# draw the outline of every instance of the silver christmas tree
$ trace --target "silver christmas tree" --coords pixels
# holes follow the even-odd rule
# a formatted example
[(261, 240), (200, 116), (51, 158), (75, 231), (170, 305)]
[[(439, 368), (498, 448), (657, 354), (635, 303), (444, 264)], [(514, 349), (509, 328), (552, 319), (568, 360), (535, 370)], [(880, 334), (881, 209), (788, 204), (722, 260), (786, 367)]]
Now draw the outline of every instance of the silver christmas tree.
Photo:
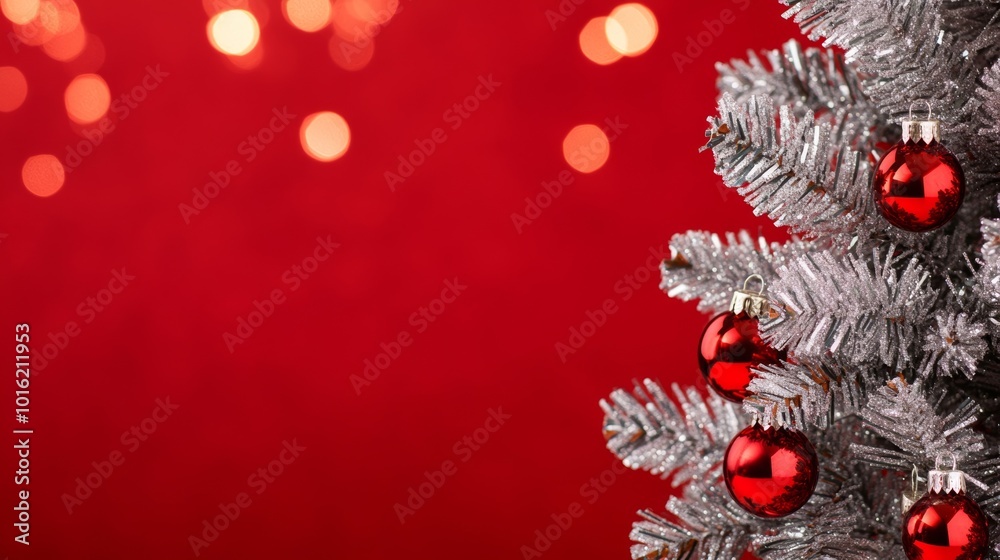
[[(677, 235), (671, 241), (672, 257), (661, 264), (663, 291), (684, 301), (696, 300), (702, 312), (726, 312), (733, 292), (751, 274), (764, 276), (775, 313), (759, 325), (769, 345), (787, 351), (790, 360), (758, 367), (742, 406), (706, 393), (645, 380), (630, 390), (617, 389), (601, 403), (608, 448), (630, 468), (647, 470), (683, 489), (661, 509), (642, 510), (631, 531), (633, 559), (739, 559), (748, 551), (763, 559), (902, 559), (903, 493), (911, 487), (910, 471), (927, 472), (942, 455), (953, 454), (968, 476), (969, 492), (990, 520), (989, 558), (1000, 560), (1000, 253), (1000, 2), (933, 0), (784, 0), (788, 17), (825, 48), (803, 48), (793, 40), (779, 49), (718, 65), (719, 113), (710, 117), (705, 149), (715, 156), (715, 171), (759, 214), (790, 230), (793, 240), (779, 245), (740, 232), (719, 234), (693, 231)], [(914, 107), (932, 107), (947, 145), (963, 167), (968, 186), (959, 212), (945, 227), (926, 233), (911, 233), (887, 224), (873, 202), (872, 178), (878, 158), (902, 136), (899, 123)], [(721, 464), (728, 443), (754, 417), (803, 430), (819, 451), (820, 479), (814, 495), (802, 509), (781, 519), (758, 519), (739, 508), (726, 493)]]

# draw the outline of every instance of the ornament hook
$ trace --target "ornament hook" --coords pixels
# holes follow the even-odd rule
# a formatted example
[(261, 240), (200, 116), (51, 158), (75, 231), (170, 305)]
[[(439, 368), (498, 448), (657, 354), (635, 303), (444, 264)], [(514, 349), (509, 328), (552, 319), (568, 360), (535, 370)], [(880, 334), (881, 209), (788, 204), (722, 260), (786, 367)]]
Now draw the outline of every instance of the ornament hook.
[[(927, 119), (925, 120), (932, 120), (932, 106), (929, 101), (925, 100), (928, 110)], [(909, 120), (913, 121), (913, 109), (916, 102), (912, 102), (909, 107)]]
[(950, 456), (952, 463), (952, 471), (957, 470), (957, 460), (955, 454), (949, 451), (944, 453), (937, 455), (935, 459), (935, 470), (940, 470), (940, 464), (943, 456)]
[(919, 490), (919, 473), (918, 468), (916, 464), (914, 464), (911, 474), (911, 485), (912, 491), (915, 496)]
[(746, 291), (749, 283), (752, 279), (756, 279), (760, 282), (760, 287), (758, 291), (758, 295), (763, 295), (765, 287), (765, 282), (762, 276), (758, 274), (752, 274), (746, 278), (743, 286), (743, 290)]

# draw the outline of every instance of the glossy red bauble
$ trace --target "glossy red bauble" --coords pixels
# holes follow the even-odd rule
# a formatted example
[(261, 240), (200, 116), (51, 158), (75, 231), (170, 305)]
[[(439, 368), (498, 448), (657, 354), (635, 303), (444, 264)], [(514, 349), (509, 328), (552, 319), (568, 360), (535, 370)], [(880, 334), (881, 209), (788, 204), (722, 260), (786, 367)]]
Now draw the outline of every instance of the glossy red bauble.
[(758, 320), (744, 313), (735, 314), (727, 311), (718, 315), (711, 319), (701, 335), (698, 357), (701, 371), (707, 382), (717, 394), (726, 399), (735, 402), (740, 402), (750, 394), (747, 388), (752, 378), (751, 368), (761, 364), (774, 364), (786, 358), (786, 352), (777, 350), (766, 344), (759, 335)]
[(818, 481), (818, 459), (815, 449), (806, 436), (800, 432), (783, 428), (765, 427), (755, 424), (740, 432), (728, 446), (724, 459), (723, 470), (726, 486), (734, 500), (747, 511), (759, 517), (772, 518), (787, 516), (800, 508), (811, 498)]
[(954, 154), (935, 140), (927, 143), (922, 140), (911, 141), (897, 143), (880, 160), (873, 179), (873, 186), (875, 202), (881, 214), (894, 226), (912, 232), (925, 232), (939, 227), (950, 221), (961, 205), (965, 191), (965, 178), (959, 163)]
[(914, 504), (905, 516), (902, 537), (904, 550), (909, 560), (980, 560), (985, 557), (988, 545), (988, 530), (987, 519), (978, 505), (963, 493), (943, 493), (933, 492), (928, 494)]

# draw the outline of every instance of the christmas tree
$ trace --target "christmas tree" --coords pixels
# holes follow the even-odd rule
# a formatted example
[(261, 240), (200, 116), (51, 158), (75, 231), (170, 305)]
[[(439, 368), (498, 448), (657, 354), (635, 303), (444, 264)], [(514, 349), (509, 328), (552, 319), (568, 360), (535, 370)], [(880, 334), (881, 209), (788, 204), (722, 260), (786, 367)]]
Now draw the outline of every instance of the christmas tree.
[[(749, 553), (763, 559), (1000, 559), (1000, 321), (995, 316), (1000, 308), (1000, 1), (784, 0), (787, 13), (820, 48), (804, 48), (793, 41), (776, 50), (718, 65), (719, 112), (710, 118), (705, 149), (714, 155), (716, 173), (754, 209), (790, 231), (791, 241), (773, 244), (743, 232), (718, 234), (694, 231), (672, 237), (672, 257), (661, 264), (663, 291), (714, 315), (698, 348), (710, 392), (644, 381), (601, 400), (608, 448), (629, 467), (659, 475), (681, 490), (661, 510), (641, 510), (631, 532), (633, 559), (738, 559)], [(761, 438), (772, 438), (764, 461), (748, 455)], [(726, 355), (712, 355), (726, 344), (725, 337), (739, 338)], [(747, 373), (741, 384), (737, 369), (742, 363)]]

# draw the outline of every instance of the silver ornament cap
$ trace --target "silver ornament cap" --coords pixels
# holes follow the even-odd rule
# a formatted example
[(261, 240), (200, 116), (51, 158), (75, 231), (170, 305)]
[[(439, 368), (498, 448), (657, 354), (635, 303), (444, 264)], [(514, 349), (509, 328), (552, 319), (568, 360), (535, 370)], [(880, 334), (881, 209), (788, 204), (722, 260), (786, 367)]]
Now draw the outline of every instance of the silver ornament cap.
[(928, 492), (933, 493), (943, 493), (964, 494), (966, 491), (965, 474), (961, 471), (957, 469), (956, 461), (954, 455), (949, 453), (952, 459), (952, 467), (949, 471), (940, 469), (940, 455), (935, 462), (935, 469), (928, 471)]
[[(749, 317), (754, 317), (759, 319), (769, 317), (770, 311), (770, 304), (768, 299), (764, 294), (765, 283), (763, 278), (757, 274), (753, 274), (746, 279), (742, 290), (736, 290), (731, 301), (730, 310), (733, 314), (746, 313)], [(758, 291), (754, 291), (748, 290), (748, 285), (753, 278), (760, 282), (760, 287)]]
[(905, 143), (911, 141), (916, 142), (922, 140), (928, 144), (933, 141), (940, 142), (940, 121), (932, 118), (932, 113), (930, 104), (928, 101), (928, 113), (926, 119), (913, 119), (913, 105), (911, 104), (908, 118), (901, 121), (902, 131), (901, 142)]

